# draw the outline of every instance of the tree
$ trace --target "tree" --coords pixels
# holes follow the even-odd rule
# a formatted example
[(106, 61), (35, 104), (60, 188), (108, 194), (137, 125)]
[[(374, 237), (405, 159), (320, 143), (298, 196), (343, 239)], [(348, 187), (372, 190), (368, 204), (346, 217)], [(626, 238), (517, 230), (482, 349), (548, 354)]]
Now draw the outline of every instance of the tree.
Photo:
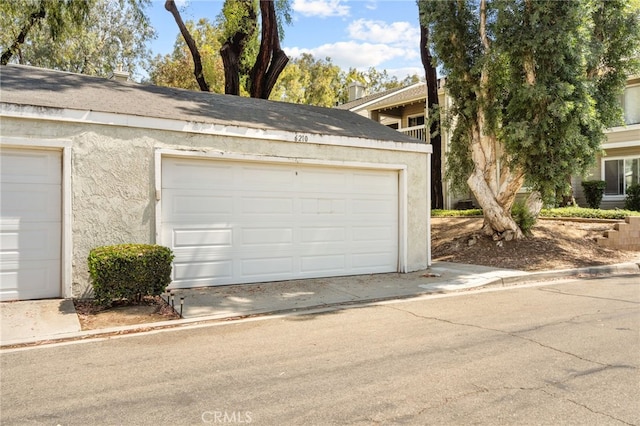
[(271, 95), (271, 99), (294, 103), (331, 107), (336, 104), (341, 84), (341, 69), (332, 63), (330, 58), (316, 60), (311, 54), (305, 53), (300, 58), (292, 59), (280, 76)]
[(35, 1), (25, 0), (14, 0), (0, 3), (2, 29), (2, 54), (0, 58), (0, 64), (5, 65), (17, 54), (21, 58), (21, 48), (32, 31), (46, 25), (48, 30), (48, 35), (52, 40), (56, 40), (72, 28), (81, 25), (89, 12), (93, 2), (92, 0), (39, 0)]
[[(149, 57), (147, 42), (156, 35), (145, 13), (150, 0), (116, 0), (55, 1), (43, 0), (20, 2), (1, 2), (0, 6), (6, 14), (0, 19), (10, 19), (13, 24), (2, 27), (7, 29), (2, 36), (5, 47), (5, 37), (17, 40), (16, 34), (24, 34), (24, 41), (5, 51), (15, 53), (11, 60), (24, 64), (85, 74), (106, 76), (111, 74), (120, 62), (133, 74), (139, 65)], [(45, 11), (44, 17), (35, 20), (31, 25), (32, 7)], [(13, 9), (19, 3), (25, 3), (18, 8)]]
[[(193, 58), (181, 34), (178, 33), (172, 53), (161, 56), (157, 56), (151, 60), (148, 69), (149, 79), (152, 84), (163, 86), (182, 88), (192, 90), (200, 90), (198, 83), (193, 77)], [(210, 84), (209, 90), (216, 93), (224, 93), (224, 71), (221, 57), (217, 54), (221, 46), (219, 41), (223, 30), (206, 19), (201, 19), (196, 23), (187, 20), (185, 25), (202, 53), (202, 71), (204, 79)]]
[[(220, 18), (223, 30), (223, 38), (220, 50), (225, 72), (225, 94), (239, 95), (243, 76), (250, 96), (267, 99), (276, 83), (278, 77), (288, 62), (288, 58), (280, 46), (280, 39), (283, 33), (280, 22), (284, 19), (288, 24), (291, 20), (288, 0), (250, 0), (225, 0)], [(193, 59), (195, 76), (201, 90), (209, 91), (209, 85), (203, 73), (201, 53), (198, 46), (181, 18), (178, 8), (173, 0), (167, 0), (164, 7), (172, 14), (189, 49)], [(255, 56), (251, 55), (253, 65), (247, 66), (247, 50), (256, 36), (258, 26), (258, 8), (260, 13), (261, 33), (260, 43)], [(249, 54), (254, 53), (249, 48)]]
[(535, 216), (542, 205), (540, 200), (552, 198), (557, 189), (566, 186), (566, 175), (585, 174), (599, 151), (605, 127), (622, 113), (616, 101), (622, 92), (627, 75), (637, 69), (637, 61), (630, 59), (639, 52), (638, 9), (628, 6), (623, 0), (567, 2), (525, 0), (463, 1), (419, 0), (424, 25), (429, 28), (433, 50), (447, 77), (447, 87), (453, 99), (452, 115), (455, 119), (447, 170), (467, 184), (483, 209), (484, 219), (483, 231), (497, 239), (521, 238), (523, 233), (510, 214), (517, 192), (526, 183), (533, 191), (527, 202), (527, 209)]
[(429, 121), (428, 119), (430, 143), (432, 147), (431, 164), (431, 209), (440, 209), (444, 208), (442, 177), (442, 141), (440, 129), (440, 118), (437, 71), (433, 63), (433, 59), (429, 47), (429, 30), (421, 18), (420, 30), (421, 34), (420, 41), (420, 47), (421, 59), (425, 72), (427, 95), (427, 109), (429, 116)]

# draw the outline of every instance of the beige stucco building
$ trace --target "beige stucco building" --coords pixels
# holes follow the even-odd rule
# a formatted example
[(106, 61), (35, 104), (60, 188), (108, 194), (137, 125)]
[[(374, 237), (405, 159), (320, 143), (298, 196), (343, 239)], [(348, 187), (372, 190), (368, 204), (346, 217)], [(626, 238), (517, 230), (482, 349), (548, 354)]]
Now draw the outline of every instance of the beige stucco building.
[(21, 66), (11, 65), (0, 68), (1, 217), (2, 259), (0, 266), (3, 277), (0, 293), (2, 300), (84, 296), (91, 292), (86, 262), (89, 251), (98, 246), (125, 243), (155, 243), (171, 247), (175, 255), (172, 287), (221, 285), (329, 276), (416, 271), (430, 265), (429, 200), (430, 146), (351, 112), (253, 99), (157, 87)]

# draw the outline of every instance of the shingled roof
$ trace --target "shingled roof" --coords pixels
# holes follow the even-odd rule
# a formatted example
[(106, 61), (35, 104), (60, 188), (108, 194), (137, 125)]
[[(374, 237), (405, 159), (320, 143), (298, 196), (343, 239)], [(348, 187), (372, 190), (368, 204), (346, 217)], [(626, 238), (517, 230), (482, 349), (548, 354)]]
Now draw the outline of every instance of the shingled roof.
[(0, 66), (0, 104), (5, 104), (108, 113), (238, 127), (254, 129), (307, 133), (399, 142), (415, 143), (419, 141), (350, 111), (249, 98), (139, 84), (19, 65)]

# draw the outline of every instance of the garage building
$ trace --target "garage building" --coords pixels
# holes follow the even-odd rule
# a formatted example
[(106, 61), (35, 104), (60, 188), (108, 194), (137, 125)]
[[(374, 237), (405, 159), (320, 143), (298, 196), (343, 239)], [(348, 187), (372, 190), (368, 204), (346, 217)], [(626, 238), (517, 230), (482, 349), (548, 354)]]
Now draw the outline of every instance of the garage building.
[(97, 246), (125, 243), (156, 243), (170, 247), (175, 255), (172, 286), (181, 288), (361, 274), (415, 271), (429, 266), (429, 145), (347, 111), (159, 87), (16, 65), (0, 66), (0, 278), (0, 300), (90, 296), (87, 262), (88, 251)]

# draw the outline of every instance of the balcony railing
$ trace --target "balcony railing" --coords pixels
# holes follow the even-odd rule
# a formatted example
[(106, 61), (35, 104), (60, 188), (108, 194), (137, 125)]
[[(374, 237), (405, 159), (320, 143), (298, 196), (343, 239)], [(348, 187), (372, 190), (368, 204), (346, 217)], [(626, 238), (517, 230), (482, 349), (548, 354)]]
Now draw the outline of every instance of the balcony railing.
[(398, 131), (406, 135), (419, 139), (423, 141), (427, 141), (425, 127), (424, 125), (418, 125), (420, 126), (416, 126), (398, 129)]

